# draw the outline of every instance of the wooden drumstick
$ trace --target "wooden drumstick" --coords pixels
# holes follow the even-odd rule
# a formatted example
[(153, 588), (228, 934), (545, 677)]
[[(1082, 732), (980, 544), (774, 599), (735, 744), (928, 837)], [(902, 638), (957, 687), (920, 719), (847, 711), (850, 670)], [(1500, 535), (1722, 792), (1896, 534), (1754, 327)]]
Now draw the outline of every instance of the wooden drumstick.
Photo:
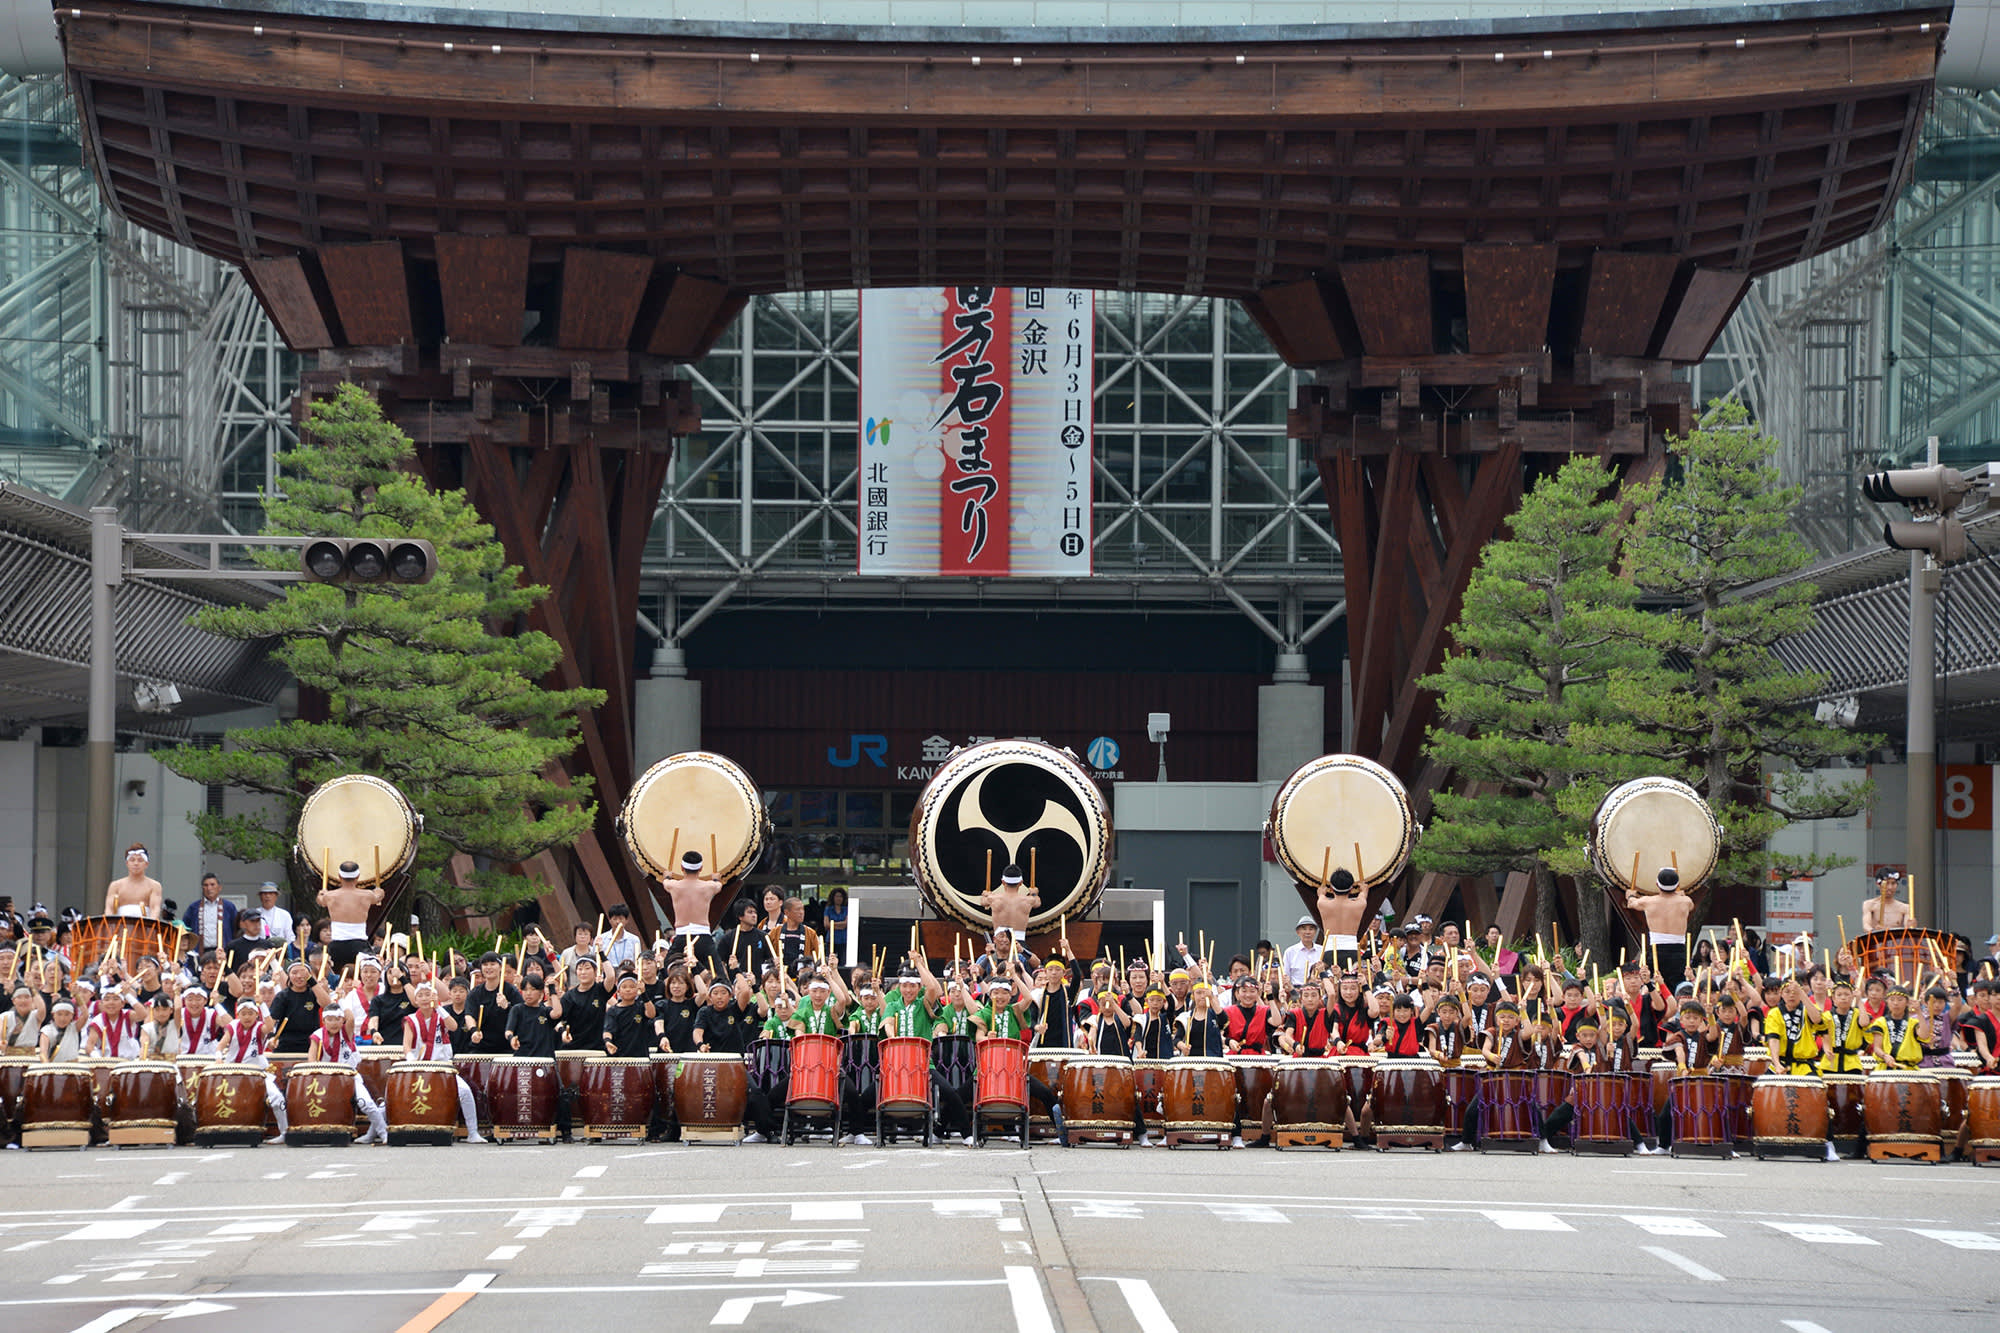
[(987, 848), (985, 854), (985, 863), (983, 887), (984, 891), (990, 893), (992, 889), (992, 848)]
[(1640, 870), (1640, 861), (1641, 855), (1640, 851), (1634, 850), (1631, 877), (1631, 884), (1635, 892), (1638, 890)]
[(322, 892), (328, 891), (330, 885), (329, 877), (331, 872), (331, 847), (326, 845), (323, 849), (323, 855), (321, 867), (322, 873)]
[(1323, 888), (1330, 883), (1330, 862), (1331, 850), (1330, 845), (1323, 849), (1323, 858), (1322, 873), (1320, 879), (1320, 883)]
[(673, 875), (678, 869), (678, 842), (681, 830), (677, 825), (673, 830), (668, 859), (668, 873)]
[(1354, 875), (1358, 886), (1365, 882), (1363, 860), (1360, 846), (1358, 841), (1353, 844), (1355, 857), (1355, 866)]
[(1030, 846), (1029, 890), (1032, 892), (1038, 889), (1038, 848)]
[(1677, 851), (1669, 848), (1669, 861), (1671, 867), (1678, 871)]
[(373, 846), (374, 862), (374, 883), (379, 886), (382, 881), (382, 872), (380, 848), (379, 844)]
[(720, 878), (719, 869), (719, 857), (717, 836), (711, 831), (710, 839), (711, 847), (709, 863), (706, 869), (711, 878)]

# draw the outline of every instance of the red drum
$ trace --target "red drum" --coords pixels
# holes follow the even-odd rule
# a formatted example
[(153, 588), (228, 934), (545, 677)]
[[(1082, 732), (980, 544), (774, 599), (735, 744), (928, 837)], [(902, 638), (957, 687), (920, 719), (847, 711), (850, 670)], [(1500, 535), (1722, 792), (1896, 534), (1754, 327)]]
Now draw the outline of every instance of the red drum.
[(1324, 1058), (1289, 1058), (1276, 1063), (1271, 1097), (1274, 1143), (1279, 1148), (1295, 1146), (1341, 1146), (1347, 1114), (1352, 1104), (1349, 1076), (1352, 1067), (1345, 1060)]
[(387, 1077), (384, 1104), (389, 1137), (391, 1145), (418, 1144), (441, 1146), (453, 1143), (461, 1119), (455, 1065), (442, 1061), (425, 1062), (405, 1061), (392, 1067)]
[(930, 1101), (930, 1083), (931, 1055), (929, 1040), (923, 1037), (884, 1037), (879, 1045), (880, 1096), (879, 1105), (883, 1112), (928, 1110)]
[(1178, 1059), (1163, 1063), (1159, 1073), (1165, 1131), (1170, 1137), (1179, 1134), (1216, 1135), (1225, 1142), (1234, 1133), (1236, 1118), (1236, 1068), (1226, 1060)]
[(1024, 1041), (995, 1037), (978, 1041), (975, 1110), (1027, 1110), (1026, 1073), (1027, 1045)]
[(1133, 1068), (1136, 1099), (1141, 1116), (1150, 1124), (1157, 1122), (1162, 1116), (1160, 1072), (1164, 1065), (1163, 1061), (1140, 1058), (1133, 1058)]
[(1821, 1076), (1826, 1089), (1828, 1112), (1828, 1135), (1842, 1156), (1859, 1156), (1861, 1139), (1865, 1131), (1864, 1105), (1865, 1075), (1858, 1073), (1829, 1073)]
[(1635, 1068), (1650, 1081), (1646, 1102), (1650, 1109), (1643, 1108), (1648, 1118), (1646, 1132), (1650, 1133), (1651, 1117), (1668, 1111), (1671, 1079), (1676, 1070), (1675, 1062), (1659, 1047), (1640, 1047), (1635, 1054)]
[(21, 1141), (23, 1148), (86, 1147), (89, 1142), (94, 1099), (91, 1073), (71, 1061), (58, 1064), (37, 1064), (23, 1071), (20, 1105)]
[(115, 1146), (138, 1145), (168, 1146), (174, 1143), (179, 1103), (179, 1069), (169, 1060), (134, 1060), (119, 1062), (109, 1073), (109, 1088), (101, 1103), (109, 1143)]
[(90, 1073), (92, 1081), (92, 1102), (90, 1116), (92, 1124), (92, 1141), (98, 1145), (108, 1141), (102, 1112), (111, 1089), (111, 1075), (121, 1062), (113, 1057), (81, 1057), (73, 1062)]
[(1944, 1111), (1941, 1089), (1934, 1070), (1878, 1070), (1868, 1076), (1864, 1090), (1864, 1120), (1871, 1160), (1888, 1158), (1938, 1160), (1943, 1147)]
[(1137, 1090), (1135, 1071), (1130, 1060), (1114, 1057), (1078, 1055), (1064, 1062), (1057, 1091), (1066, 1122), (1071, 1132), (1128, 1135), (1133, 1131)]
[(111, 915), (85, 918), (72, 923), (67, 953), (78, 977), (90, 973), (107, 952), (115, 952), (121, 959), (134, 960), (143, 955), (150, 955), (172, 962), (181, 957), (192, 937), (181, 925), (172, 921)]
[(1442, 1068), (1433, 1059), (1421, 1058), (1383, 1059), (1375, 1066), (1373, 1085), (1373, 1117), (1377, 1147), (1418, 1146), (1441, 1148), (1445, 1129), (1445, 1093)]
[(678, 1065), (674, 1083), (674, 1118), (680, 1126), (683, 1142), (739, 1142), (743, 1136), (743, 1123), (749, 1087), (747, 1061), (734, 1053), (688, 1053), (675, 1056)]
[[(451, 1063), (473, 1092), (476, 1116), (482, 1134), (490, 1133), (493, 1118), (490, 1100), (490, 1084), (491, 1072), (496, 1056), (485, 1053), (454, 1054)], [(462, 1125), (459, 1137), (464, 1137)]]
[(1727, 1085), (1728, 1111), (1727, 1123), (1732, 1143), (1745, 1143), (1753, 1137), (1754, 1127), (1753, 1115), (1755, 1082), (1763, 1074), (1748, 1072), (1763, 1067), (1747, 1064), (1720, 1075)]
[(1532, 1144), (1538, 1140), (1534, 1072), (1526, 1069), (1488, 1069), (1481, 1080), (1481, 1111), (1479, 1133), (1481, 1143), (1509, 1144), (1516, 1143)]
[(498, 1142), (551, 1141), (556, 1137), (556, 1116), (559, 1088), (554, 1059), (544, 1057), (501, 1056), (489, 1066), (489, 1098), (492, 1116), (492, 1135)]
[(1967, 1134), (1966, 1151), (1973, 1162), (1982, 1165), (2000, 1160), (2000, 1076), (1981, 1076), (1973, 1079), (1968, 1090)]
[[(1629, 1153), (1634, 1145), (1630, 1134), (1635, 1076), (1628, 1072), (1594, 1071), (1573, 1075), (1572, 1091), (1575, 1119), (1571, 1137), (1574, 1146), (1590, 1146), (1599, 1151), (1616, 1149)], [(1650, 1080), (1637, 1083), (1650, 1098)]]
[(1943, 1152), (1948, 1156), (1955, 1152), (1965, 1133), (1971, 1076), (1966, 1070), (1956, 1067), (1937, 1067), (1929, 1071), (1938, 1076), (1941, 1098), (1942, 1120), (1941, 1136)]
[(1567, 1070), (1552, 1069), (1534, 1071), (1534, 1099), (1545, 1116), (1558, 1106), (1571, 1099), (1573, 1083), (1573, 1077)]
[(584, 1134), (588, 1140), (608, 1142), (645, 1139), (655, 1104), (655, 1085), (651, 1057), (621, 1057), (597, 1054), (585, 1062), (579, 1092)]
[(289, 1071), (285, 1087), (289, 1126), (285, 1139), (289, 1146), (330, 1146), (350, 1144), (354, 1138), (356, 1072), (348, 1066), (337, 1062), (309, 1062), (296, 1065)]
[(1760, 1160), (1768, 1156), (1789, 1155), (1823, 1159), (1829, 1126), (1827, 1087), (1817, 1075), (1766, 1075), (1755, 1080), (1752, 1089), (1752, 1150)]
[(786, 1106), (810, 1115), (831, 1115), (839, 1105), (839, 1075), (842, 1046), (840, 1037), (822, 1034), (799, 1034), (790, 1043), (790, 1070)]
[(198, 1146), (256, 1146), (266, 1137), (266, 1070), (259, 1066), (216, 1062), (204, 1069), (196, 1089), (196, 1127), (193, 1139)]
[(1273, 1056), (1237, 1055), (1229, 1058), (1236, 1071), (1239, 1132), (1246, 1143), (1261, 1143), (1267, 1141), (1264, 1119), (1275, 1085), (1279, 1060)]
[(25, 1069), (39, 1063), (34, 1056), (0, 1056), (0, 1137), (5, 1137), (11, 1130), (18, 1115)]
[(377, 1045), (360, 1047), (356, 1066), (358, 1082), (377, 1103), (386, 1106), (388, 1070), (405, 1059), (405, 1049), (400, 1046)]
[(1461, 1063), (1445, 1070), (1443, 1075), (1446, 1095), (1445, 1126), (1448, 1136), (1463, 1137), (1465, 1113), (1471, 1102), (1478, 1094), (1483, 1065)]
[(1733, 1085), (1742, 1080), (1725, 1076), (1689, 1072), (1675, 1076), (1670, 1089), (1670, 1106), (1673, 1130), (1673, 1149), (1678, 1155), (1684, 1149), (1722, 1150), (1725, 1155), (1732, 1138), (1731, 1116)]
[(574, 1092), (580, 1090), (584, 1067), (595, 1052), (588, 1050), (560, 1050), (555, 1056), (557, 1076), (560, 1087)]
[[(279, 1097), (284, 1096), (290, 1069), (306, 1061), (307, 1057), (302, 1052), (282, 1055), (268, 1053), (266, 1058), (268, 1069), (276, 1084)], [(265, 1133), (267, 1138), (278, 1134), (275, 1109), (269, 1102), (267, 1093)]]

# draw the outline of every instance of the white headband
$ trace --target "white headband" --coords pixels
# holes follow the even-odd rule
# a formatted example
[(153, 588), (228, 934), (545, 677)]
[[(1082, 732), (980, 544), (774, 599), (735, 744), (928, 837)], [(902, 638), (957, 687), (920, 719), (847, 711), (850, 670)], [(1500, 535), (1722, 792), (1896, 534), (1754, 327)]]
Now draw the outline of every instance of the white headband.
[(128, 861), (131, 857), (136, 856), (143, 862), (149, 862), (149, 854), (142, 848), (132, 848), (126, 853)]

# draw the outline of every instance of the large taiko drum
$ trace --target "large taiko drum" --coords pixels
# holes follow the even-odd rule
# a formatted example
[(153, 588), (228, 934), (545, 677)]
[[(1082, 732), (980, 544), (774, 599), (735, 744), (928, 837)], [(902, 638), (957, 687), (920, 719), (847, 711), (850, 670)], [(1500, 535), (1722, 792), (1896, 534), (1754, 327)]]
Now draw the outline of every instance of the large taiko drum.
[(790, 1074), (785, 1103), (788, 1108), (809, 1115), (831, 1115), (839, 1105), (839, 1077), (842, 1048), (841, 1038), (831, 1035), (806, 1033), (794, 1037), (790, 1044)]
[(1070, 1131), (1125, 1136), (1133, 1131), (1137, 1092), (1136, 1073), (1131, 1061), (1114, 1056), (1076, 1055), (1064, 1061), (1056, 1091)]
[(107, 954), (123, 959), (129, 971), (137, 970), (134, 965), (141, 956), (149, 955), (174, 965), (194, 943), (193, 936), (176, 922), (119, 916), (86, 917), (72, 925), (67, 953), (78, 977), (92, 971)]
[(593, 1055), (584, 1066), (579, 1091), (584, 1133), (590, 1141), (612, 1142), (645, 1139), (655, 1106), (655, 1083), (650, 1056), (626, 1057), (607, 1055)]
[(1348, 1113), (1354, 1106), (1346, 1061), (1328, 1058), (1292, 1058), (1279, 1062), (1274, 1072), (1271, 1096), (1274, 1145), (1280, 1148), (1298, 1146), (1340, 1146)]
[(1472, 1101), (1477, 1097), (1484, 1068), (1483, 1056), (1462, 1056), (1459, 1062), (1446, 1068), (1443, 1075), (1446, 1097), (1445, 1122), (1447, 1134), (1456, 1137), (1463, 1137), (1465, 1116)]
[(1333, 1057), (1341, 1067), (1346, 1086), (1348, 1118), (1354, 1122), (1356, 1138), (1372, 1139), (1374, 1132), (1373, 1098), (1375, 1057), (1368, 1055)]
[(179, 1071), (173, 1060), (122, 1060), (110, 1071), (109, 1086), (100, 1105), (109, 1143), (114, 1146), (140, 1145), (169, 1146), (175, 1141), (180, 1098)]
[(700, 854), (704, 862), (702, 876), (727, 882), (753, 869), (769, 841), (771, 825), (758, 787), (741, 767), (720, 754), (690, 750), (657, 761), (634, 783), (614, 824), (636, 863), (652, 877), (663, 880), (680, 876), (680, 857), (689, 850)]
[(1236, 1120), (1236, 1068), (1227, 1060), (1177, 1059), (1163, 1063), (1159, 1077), (1165, 1133), (1170, 1136), (1181, 1135), (1219, 1136), (1225, 1146), (1234, 1132)]
[(285, 1139), (289, 1146), (333, 1146), (350, 1144), (354, 1139), (356, 1070), (339, 1062), (305, 1062), (290, 1068), (284, 1085), (289, 1123)]
[(1084, 918), (1097, 904), (1110, 868), (1112, 832), (1109, 804), (1089, 772), (1071, 752), (1035, 741), (996, 740), (954, 750), (940, 765), (920, 795), (912, 819), (909, 842), (913, 874), (926, 900), (944, 917), (985, 932), (993, 926), (992, 914), (980, 899), (1007, 864), (1017, 864), (1031, 879), (1040, 902), (1027, 923), (1030, 931)]
[(1026, 1075), (1027, 1043), (1019, 1040), (994, 1037), (978, 1041), (975, 1109), (983, 1111), (1027, 1110), (1028, 1105)]
[(1645, 777), (1624, 782), (1607, 793), (1592, 816), (1587, 842), (1592, 867), (1607, 884), (1623, 892), (1658, 893), (1657, 871), (1668, 866), (1678, 870), (1681, 889), (1691, 892), (1711, 875), (1720, 851), (1722, 830), (1709, 806), (1691, 785), (1666, 777)]
[(1734, 1078), (1690, 1071), (1676, 1076), (1671, 1082), (1670, 1096), (1673, 1149), (1678, 1155), (1685, 1150), (1727, 1151), (1732, 1138), (1731, 1113)]
[[(1571, 1134), (1572, 1145), (1599, 1151), (1615, 1150), (1629, 1153), (1634, 1145), (1630, 1135), (1634, 1097), (1635, 1077), (1631, 1072), (1598, 1070), (1574, 1074), (1571, 1093), (1576, 1116)], [(1642, 1085), (1650, 1098), (1650, 1084), (1648, 1080)]]
[(1865, 1127), (1864, 1101), (1866, 1076), (1860, 1073), (1828, 1073), (1821, 1076), (1826, 1089), (1828, 1116), (1828, 1136), (1841, 1156), (1858, 1156)]
[(882, 1112), (906, 1114), (926, 1110), (930, 1102), (931, 1078), (931, 1058), (930, 1041), (921, 1036), (882, 1037), (878, 1050), (879, 1080), (879, 1106)]
[(492, 1136), (499, 1142), (546, 1142), (555, 1139), (559, 1085), (553, 1058), (510, 1056), (497, 1057), (489, 1067), (488, 1093), (491, 1112)]
[(91, 1073), (71, 1061), (58, 1064), (36, 1064), (23, 1072), (21, 1102), (21, 1141), (23, 1148), (85, 1148), (89, 1143), (95, 1098)]
[(759, 1038), (750, 1042), (745, 1057), (749, 1090), (761, 1095), (773, 1107), (785, 1105), (791, 1065), (791, 1044), (789, 1040), (773, 1038)]
[[(1061, 1081), (1061, 1072), (1068, 1059), (1088, 1054), (1083, 1049), (1062, 1047), (1031, 1046), (1027, 1061), (1027, 1078), (1053, 1090), (1059, 1090)], [(1030, 1121), (1030, 1137), (1053, 1140), (1056, 1136), (1052, 1118), (1041, 1110), (1031, 1106)]]
[(347, 774), (319, 784), (301, 807), (294, 853), (310, 879), (339, 882), (339, 864), (351, 860), (360, 868), (360, 883), (365, 886), (392, 881), (414, 865), (423, 820), (400, 790), (386, 780), (366, 774)]
[(1967, 1129), (1966, 1151), (1973, 1163), (1983, 1165), (2000, 1160), (2000, 1076), (1981, 1076), (1973, 1079), (1968, 1090)]
[(1758, 1158), (1787, 1155), (1823, 1158), (1829, 1129), (1828, 1101), (1825, 1085), (1818, 1076), (1768, 1074), (1755, 1080), (1752, 1089), (1752, 1150)]
[(574, 1094), (580, 1089), (584, 1067), (595, 1052), (587, 1049), (560, 1050), (555, 1054), (556, 1071), (559, 1087)]
[(1325, 885), (1335, 870), (1347, 870), (1361, 891), (1393, 879), (1404, 868), (1420, 831), (1406, 788), (1390, 770), (1371, 760), (1352, 754), (1330, 754), (1308, 761), (1290, 775), (1276, 793), (1264, 830), (1279, 862), (1300, 885)]
[(1650, 1083), (1650, 1093), (1646, 1100), (1649, 1115), (1655, 1116), (1669, 1112), (1671, 1080), (1677, 1071), (1677, 1064), (1660, 1048), (1640, 1048), (1637, 1052), (1638, 1066), (1643, 1069)]
[(1239, 1131), (1246, 1144), (1264, 1143), (1268, 1140), (1265, 1118), (1271, 1100), (1280, 1061), (1274, 1056), (1236, 1055), (1229, 1058), (1236, 1071)]
[(1445, 1130), (1445, 1093), (1442, 1067), (1428, 1057), (1382, 1059), (1375, 1066), (1373, 1084), (1373, 1119), (1377, 1146), (1383, 1149), (1400, 1146), (1441, 1146)]
[(384, 1103), (390, 1144), (395, 1145), (417, 1144), (443, 1146), (454, 1142), (461, 1117), (457, 1084), (459, 1075), (454, 1065), (445, 1061), (405, 1061), (392, 1067), (388, 1073)]
[(356, 1067), (359, 1083), (379, 1105), (386, 1105), (388, 1072), (397, 1064), (404, 1060), (406, 1053), (402, 1046), (361, 1046)]
[(1537, 1139), (1538, 1116), (1535, 1101), (1535, 1074), (1532, 1070), (1488, 1068), (1481, 1081), (1481, 1113), (1478, 1131), (1481, 1145), (1533, 1144)]
[(261, 1066), (215, 1062), (203, 1069), (195, 1091), (196, 1146), (256, 1146), (266, 1137), (266, 1070)]
[(1870, 1159), (1896, 1158), (1934, 1160), (1941, 1154), (1944, 1123), (1942, 1093), (1934, 1070), (1882, 1070), (1869, 1074), (1864, 1090), (1864, 1118)]
[(17, 1121), (25, 1071), (39, 1062), (34, 1056), (0, 1056), (0, 1139), (11, 1135)]
[(1907, 979), (1937, 970), (1940, 956), (1951, 971), (1960, 967), (1960, 937), (1941, 931), (1907, 927), (1869, 932), (1852, 939), (1851, 946), (1859, 967), (1866, 973), (1876, 972)]
[[(482, 1134), (488, 1133), (492, 1125), (492, 1111), (490, 1097), (490, 1078), (496, 1056), (489, 1053), (466, 1052), (452, 1055), (451, 1063), (473, 1092), (476, 1117)], [(459, 1137), (466, 1136), (462, 1124), (459, 1130)]]
[(749, 1086), (747, 1061), (734, 1053), (687, 1053), (676, 1055), (678, 1067), (674, 1083), (674, 1118), (680, 1126), (683, 1142), (740, 1142)]

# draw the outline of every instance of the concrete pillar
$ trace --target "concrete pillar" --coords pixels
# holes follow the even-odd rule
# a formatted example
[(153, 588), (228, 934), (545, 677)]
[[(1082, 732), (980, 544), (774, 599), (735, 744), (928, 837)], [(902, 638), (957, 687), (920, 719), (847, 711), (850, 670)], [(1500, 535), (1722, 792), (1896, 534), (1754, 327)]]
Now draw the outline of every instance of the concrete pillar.
[(640, 772), (662, 757), (701, 748), (701, 682), (687, 678), (684, 652), (680, 648), (663, 643), (655, 649), (651, 678), (635, 681), (634, 755)]
[(1257, 777), (1260, 781), (1283, 780), (1299, 766), (1323, 753), (1325, 688), (1307, 683), (1304, 654), (1280, 654), (1273, 684), (1258, 687)]

